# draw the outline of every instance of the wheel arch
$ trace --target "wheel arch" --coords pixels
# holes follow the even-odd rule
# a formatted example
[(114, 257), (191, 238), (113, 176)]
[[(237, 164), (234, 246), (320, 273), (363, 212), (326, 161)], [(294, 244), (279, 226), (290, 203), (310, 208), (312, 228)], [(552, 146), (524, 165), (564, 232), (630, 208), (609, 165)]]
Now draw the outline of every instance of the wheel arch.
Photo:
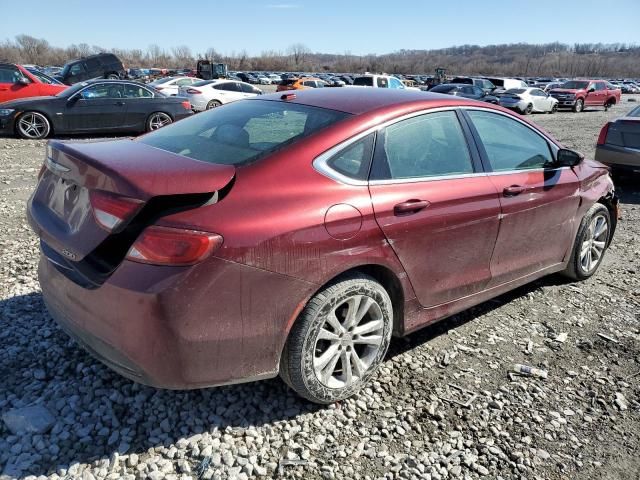
[(612, 192), (607, 194), (607, 195), (600, 197), (596, 203), (601, 204), (605, 206), (609, 212), (610, 219), (611, 225), (611, 231), (609, 237), (607, 246), (611, 244), (617, 225), (618, 215), (618, 201)]

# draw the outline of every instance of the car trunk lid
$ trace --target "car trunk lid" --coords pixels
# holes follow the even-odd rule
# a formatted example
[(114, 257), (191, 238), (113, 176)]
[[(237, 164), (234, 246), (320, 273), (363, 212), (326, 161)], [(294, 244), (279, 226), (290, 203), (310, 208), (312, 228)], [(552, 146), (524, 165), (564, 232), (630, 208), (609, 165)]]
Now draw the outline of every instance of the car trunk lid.
[(623, 117), (610, 124), (607, 135), (606, 143), (636, 150), (640, 150), (640, 117)]
[[(150, 208), (174, 210), (182, 206), (203, 201), (216, 197), (216, 193), (231, 183), (235, 175), (235, 167), (202, 162), (127, 139), (116, 141), (81, 143), (50, 142), (47, 148), (47, 158), (36, 188), (29, 202), (28, 211), (31, 226), (43, 242), (74, 263), (82, 260), (110, 237), (121, 231), (135, 218), (143, 214), (152, 219)], [(115, 231), (111, 231), (98, 221), (92, 200), (96, 195), (116, 199), (114, 214), (121, 210), (117, 202), (133, 205), (130, 214)]]

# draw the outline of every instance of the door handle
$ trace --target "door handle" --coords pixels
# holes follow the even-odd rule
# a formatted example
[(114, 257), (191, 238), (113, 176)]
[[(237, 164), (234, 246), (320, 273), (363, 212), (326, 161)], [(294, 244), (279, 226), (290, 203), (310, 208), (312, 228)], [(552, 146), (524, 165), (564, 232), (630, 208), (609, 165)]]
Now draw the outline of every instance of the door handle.
[(430, 202), (423, 200), (412, 199), (395, 205), (394, 208), (394, 215), (398, 215), (409, 214), (415, 213), (429, 206)]
[(115, 105), (120, 106), (124, 106), (125, 104), (125, 102), (123, 101), (119, 101), (115, 102)]
[(503, 192), (504, 196), (516, 196), (524, 192), (526, 189), (525, 187), (518, 185), (514, 185), (510, 186), (503, 189)]

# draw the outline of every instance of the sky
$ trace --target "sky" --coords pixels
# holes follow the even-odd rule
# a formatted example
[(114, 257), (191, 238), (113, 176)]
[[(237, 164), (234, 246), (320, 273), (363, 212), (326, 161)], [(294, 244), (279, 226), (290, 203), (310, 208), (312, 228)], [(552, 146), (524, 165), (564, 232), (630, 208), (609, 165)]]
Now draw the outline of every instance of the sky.
[(543, 43), (558, 41), (562, 43), (640, 43), (640, 0), (618, 0), (611, 2), (588, 0), (575, 1), (535, 2), (459, 0), (455, 1), (375, 0), (362, 1), (348, 0), (238, 0), (234, 1), (172, 0), (137, 1), (133, 0), (110, 0), (95, 2), (85, 0), (31, 1), (0, 0), (0, 10), (3, 14), (0, 42), (23, 33), (48, 40), (51, 45), (62, 47), (81, 42), (106, 48), (143, 49), (154, 43), (169, 51), (173, 46), (186, 45), (197, 55), (212, 47), (225, 55), (246, 50), (251, 56), (272, 50), (284, 52), (293, 44), (302, 43), (314, 52), (350, 54), (388, 53), (402, 49), (434, 49), (466, 44)]

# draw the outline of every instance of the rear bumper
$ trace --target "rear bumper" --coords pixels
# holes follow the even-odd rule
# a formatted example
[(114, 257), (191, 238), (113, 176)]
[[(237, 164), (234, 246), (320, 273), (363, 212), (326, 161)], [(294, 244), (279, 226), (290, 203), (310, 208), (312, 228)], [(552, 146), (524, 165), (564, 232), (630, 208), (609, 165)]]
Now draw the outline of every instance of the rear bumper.
[(640, 173), (640, 150), (632, 150), (628, 148), (609, 145), (598, 145), (596, 149), (595, 159), (600, 162), (614, 169), (631, 173)]
[(120, 374), (137, 382), (160, 388), (189, 389), (257, 380), (277, 376), (280, 354), (289, 328), (312, 285), (291, 278), (215, 258), (193, 267), (160, 267), (125, 261), (106, 283), (91, 291), (77, 285), (60, 272), (45, 256), (40, 257), (39, 278), (45, 303), (56, 322), (96, 358)]

